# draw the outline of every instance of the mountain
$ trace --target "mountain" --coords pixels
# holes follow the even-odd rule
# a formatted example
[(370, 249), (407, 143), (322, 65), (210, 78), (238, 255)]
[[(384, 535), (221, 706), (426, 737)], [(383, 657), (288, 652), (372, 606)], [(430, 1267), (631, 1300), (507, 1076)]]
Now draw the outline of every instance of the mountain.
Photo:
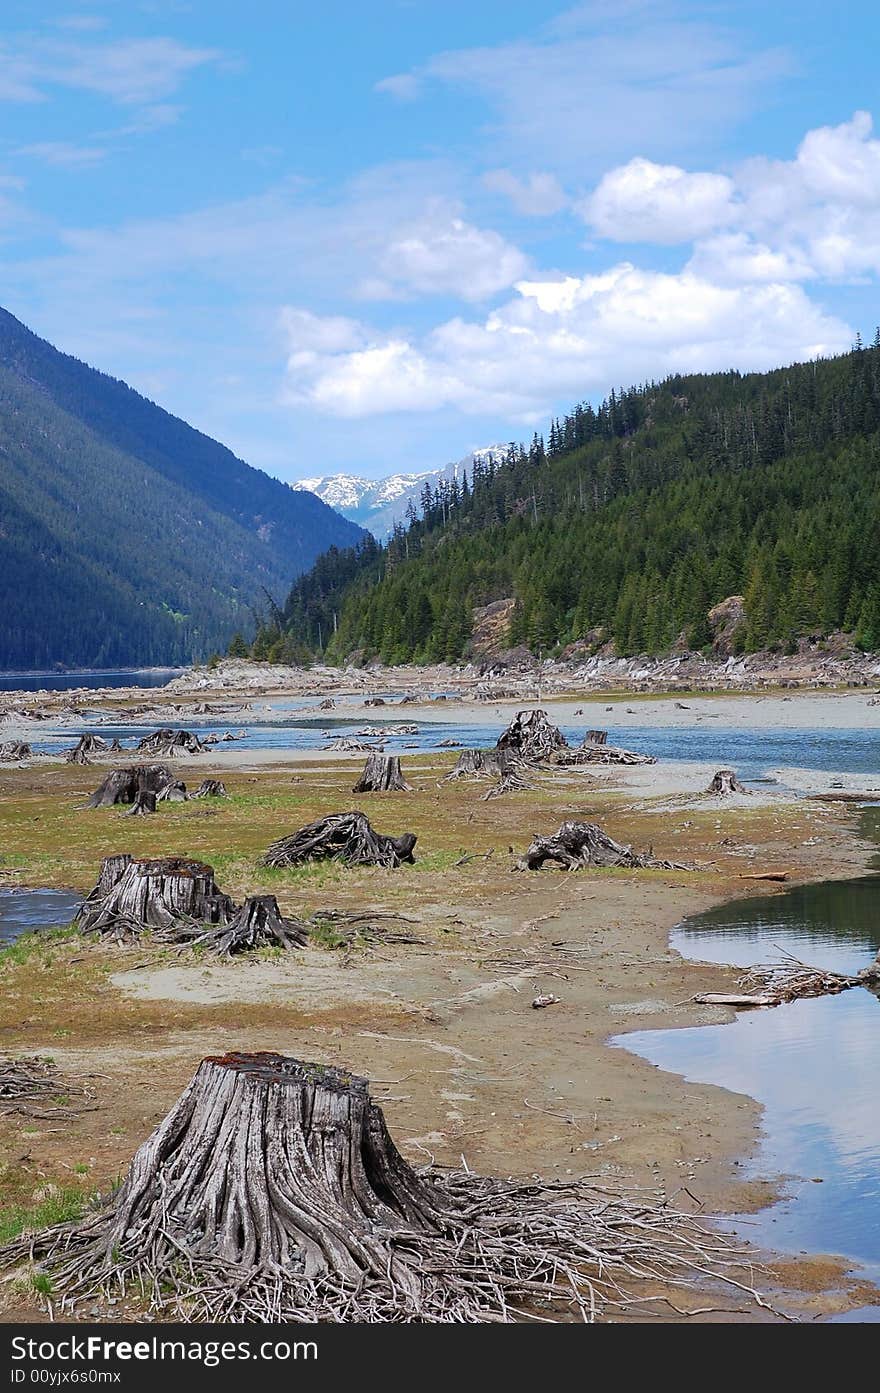
[(471, 472), (475, 460), (485, 462), (491, 454), (501, 460), (509, 447), (501, 444), (481, 448), (442, 468), (418, 473), (398, 473), (376, 481), (346, 473), (303, 479), (292, 485), (295, 490), (308, 490), (345, 516), (371, 531), (376, 538), (383, 539), (391, 534), (396, 523), (403, 522), (411, 503), (418, 512), (425, 483), (435, 488), (441, 479), (462, 478)]
[(725, 617), (726, 651), (794, 650), (800, 640), (842, 631), (868, 652), (880, 646), (880, 330), (871, 347), (766, 373), (683, 374), (609, 395), (598, 409), (583, 403), (527, 446), (509, 450), (502, 463), (476, 464), (466, 488), (442, 480), (417, 520), (381, 549), (371, 540), (322, 558), (294, 584), (285, 606), (283, 629), (256, 635), (264, 653), (306, 648), (333, 661), (355, 652), (389, 662), (457, 660), (471, 651), (475, 608), (490, 605), (506, 619), (506, 641), (547, 655), (573, 643), (589, 653), (609, 645), (621, 655), (705, 648), (718, 636), (719, 615)]
[(0, 667), (151, 665), (187, 661), (226, 646), (236, 629), (253, 629), (253, 607), (265, 604), (264, 588), (278, 596), (330, 546), (353, 546), (363, 533), (310, 493), (299, 493), (240, 460), (232, 452), (118, 381), (53, 348), (0, 308)]

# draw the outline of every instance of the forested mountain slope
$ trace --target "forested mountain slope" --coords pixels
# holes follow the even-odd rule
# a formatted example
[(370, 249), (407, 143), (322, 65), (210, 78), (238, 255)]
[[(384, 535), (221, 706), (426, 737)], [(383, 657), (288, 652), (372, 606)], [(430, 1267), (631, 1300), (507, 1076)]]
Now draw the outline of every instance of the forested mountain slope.
[(297, 491), (242, 462), (223, 446), (159, 408), (125, 385), (58, 351), (0, 309), (0, 668), (164, 663), (189, 660), (226, 645), (237, 628), (253, 628), (252, 606), (264, 603), (263, 586), (278, 595), (330, 545), (352, 545), (364, 534), (312, 495)]
[(680, 640), (697, 649), (709, 642), (708, 610), (729, 595), (745, 596), (745, 617), (733, 638), (736, 648), (750, 651), (842, 629), (868, 650), (880, 645), (880, 334), (872, 345), (839, 357), (757, 374), (682, 375), (610, 395), (597, 411), (585, 404), (551, 427), (549, 435), (475, 470), (472, 488), (441, 487), (424, 500), (422, 517), (380, 549), (369, 543), (353, 552), (330, 552), (293, 586), (281, 622), (258, 632), (255, 652), (264, 655), (307, 649), (337, 660), (356, 649), (390, 662), (457, 659), (469, 650), (473, 607), (506, 597), (515, 600), (508, 639), (545, 654), (578, 639), (594, 646), (613, 638), (619, 653), (662, 652)]

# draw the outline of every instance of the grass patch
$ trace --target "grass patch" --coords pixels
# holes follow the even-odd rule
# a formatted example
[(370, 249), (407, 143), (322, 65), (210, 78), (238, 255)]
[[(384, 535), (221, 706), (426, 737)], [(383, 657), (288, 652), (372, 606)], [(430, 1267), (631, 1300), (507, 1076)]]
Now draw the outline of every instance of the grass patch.
[(24, 1233), (36, 1232), (59, 1223), (77, 1220), (82, 1216), (94, 1193), (77, 1188), (68, 1187), (56, 1189), (32, 1205), (11, 1205), (0, 1208), (0, 1244), (11, 1242)]
[[(72, 926), (64, 926), (53, 929), (23, 934), (14, 942), (0, 950), (0, 967), (11, 965), (22, 965), (49, 946), (59, 944), (76, 936), (78, 931)], [(51, 955), (47, 958), (46, 965), (51, 962)]]

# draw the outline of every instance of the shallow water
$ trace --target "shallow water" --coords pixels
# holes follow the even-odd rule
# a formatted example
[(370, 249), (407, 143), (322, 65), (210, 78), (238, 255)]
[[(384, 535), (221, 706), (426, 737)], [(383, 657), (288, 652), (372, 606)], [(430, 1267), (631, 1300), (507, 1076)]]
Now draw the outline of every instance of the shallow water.
[[(781, 780), (780, 771), (787, 767), (868, 776), (880, 787), (880, 741), (876, 728), (842, 728), (767, 730), (731, 728), (720, 719), (683, 727), (608, 725), (608, 742), (664, 760), (711, 763), (734, 767), (742, 780)], [(442, 747), (442, 741), (453, 740), (463, 747), (490, 747), (506, 724), (510, 715), (499, 715), (497, 726), (467, 723), (439, 704), (430, 721), (397, 704), (392, 710), (368, 708), (353, 717), (315, 711), (320, 697), (292, 703), (279, 703), (264, 711), (187, 718), (188, 727), (198, 733), (245, 732), (235, 746), (245, 750), (323, 750), (332, 736), (351, 735), (364, 726), (383, 730), (388, 753), (428, 753)], [(36, 752), (56, 752), (70, 747), (84, 732), (95, 731), (133, 749), (142, 735), (156, 726), (155, 719), (144, 723), (109, 723), (96, 713), (94, 719), (58, 732), (34, 732), (30, 742)], [(582, 722), (560, 726), (570, 743), (579, 745), (588, 726)], [(418, 735), (399, 734), (394, 729), (406, 724), (418, 725)]]
[(0, 889), (0, 947), (10, 944), (23, 934), (38, 929), (68, 926), (82, 901), (82, 896), (69, 891), (46, 889)]
[[(779, 1251), (836, 1253), (862, 1266), (875, 1281), (880, 1279), (880, 1107), (877, 1102), (877, 1069), (880, 1058), (880, 997), (858, 987), (837, 996), (808, 1000), (765, 1010), (741, 1011), (733, 1023), (684, 1029), (637, 1032), (616, 1038), (614, 1043), (692, 1081), (715, 1084), (757, 1099), (764, 1105), (763, 1132), (757, 1153), (743, 1168), (748, 1177), (787, 1177), (785, 1198), (761, 1213), (741, 1218), (736, 1225), (746, 1237)], [(784, 950), (811, 964), (852, 973), (870, 963), (880, 947), (880, 875), (797, 887), (781, 894), (756, 897), (717, 908), (685, 922), (672, 937), (672, 946), (689, 959), (747, 966), (774, 959)]]

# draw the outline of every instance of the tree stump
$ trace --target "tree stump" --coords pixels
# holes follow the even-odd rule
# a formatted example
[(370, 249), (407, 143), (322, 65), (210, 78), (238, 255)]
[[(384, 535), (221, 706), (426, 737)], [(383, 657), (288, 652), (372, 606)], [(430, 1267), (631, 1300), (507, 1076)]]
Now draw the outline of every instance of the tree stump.
[(227, 791), (225, 785), (222, 781), (210, 779), (205, 779), (195, 791), (190, 796), (194, 799), (213, 797), (224, 798), (228, 797)]
[(158, 801), (169, 801), (176, 802), (187, 801), (188, 797), (185, 783), (179, 780), (170, 779), (156, 796)]
[(290, 867), (314, 860), (333, 859), (352, 865), (370, 865), (394, 868), (405, 862), (414, 862), (413, 851), (417, 838), (414, 834), (406, 833), (397, 838), (376, 832), (362, 812), (354, 811), (329, 816), (307, 825), (294, 834), (277, 840), (268, 848), (263, 864), (274, 867)]
[(360, 778), (353, 788), (353, 793), (399, 791), (411, 791), (411, 787), (403, 778), (399, 757), (384, 755), (378, 752), (374, 752), (369, 755)]
[(536, 836), (517, 866), (517, 870), (540, 870), (546, 862), (554, 862), (566, 870), (575, 870), (590, 865), (640, 868), (689, 869), (682, 864), (655, 859), (651, 853), (638, 853), (616, 842), (597, 824), (569, 821), (562, 824), (554, 835), (549, 837)]
[(732, 769), (721, 769), (716, 772), (706, 792), (710, 794), (721, 796), (729, 796), (736, 793), (749, 795), (751, 791), (743, 786)]
[(66, 753), (65, 758), (66, 762), (84, 765), (91, 763), (90, 756), (107, 752), (108, 748), (107, 742), (100, 736), (87, 732), (80, 737), (75, 747)]
[(583, 744), (607, 745), (608, 732), (605, 730), (592, 729), (585, 732)]
[(217, 888), (212, 867), (203, 863), (178, 857), (133, 859), (129, 856), (113, 856), (103, 862), (98, 882), (77, 914), (73, 924), (84, 934), (95, 933), (124, 943), (136, 938), (143, 930), (168, 930), (182, 920), (204, 925), (228, 922), (234, 912), (233, 901)]
[(90, 809), (133, 803), (139, 792), (148, 791), (158, 795), (171, 778), (170, 770), (164, 765), (152, 765), (131, 767), (112, 771), (106, 775), (97, 789), (90, 797), (85, 806)]
[(0, 762), (12, 762), (31, 757), (32, 751), (29, 743), (17, 740), (11, 740), (0, 743)]
[(545, 711), (541, 708), (518, 712), (506, 730), (499, 737), (495, 748), (499, 751), (506, 750), (515, 754), (528, 763), (534, 764), (551, 761), (555, 755), (568, 748), (568, 742), (560, 730), (550, 722)]
[(248, 897), (228, 922), (210, 926), (192, 924), (184, 920), (177, 921), (171, 928), (160, 932), (162, 940), (194, 947), (204, 947), (225, 957), (235, 956), (243, 952), (269, 946), (287, 949), (304, 947), (308, 940), (308, 926), (303, 920), (282, 917), (275, 895), (261, 894)]
[(335, 709), (336, 702), (332, 697), (328, 697), (319, 702), (319, 710), (330, 710)]
[(607, 1304), (627, 1304), (626, 1279), (685, 1285), (723, 1274), (732, 1241), (662, 1201), (613, 1195), (586, 1180), (494, 1179), (434, 1168), (417, 1170), (399, 1153), (364, 1079), (340, 1069), (265, 1052), (205, 1058), (172, 1110), (135, 1153), (123, 1185), (82, 1219), (19, 1238), (0, 1252), (3, 1268), (37, 1260), (49, 1280), (57, 1313), (108, 1294), (146, 1298), (161, 1317), (212, 1322), (473, 1322), (526, 1320), (542, 1302), (543, 1319), (576, 1315), (590, 1321)]
[(125, 816), (141, 816), (155, 814), (157, 809), (157, 793), (147, 790), (139, 791)]
[(202, 743), (194, 733), (181, 729), (164, 728), (140, 739), (137, 748), (141, 751), (158, 755), (173, 756), (202, 753)]

